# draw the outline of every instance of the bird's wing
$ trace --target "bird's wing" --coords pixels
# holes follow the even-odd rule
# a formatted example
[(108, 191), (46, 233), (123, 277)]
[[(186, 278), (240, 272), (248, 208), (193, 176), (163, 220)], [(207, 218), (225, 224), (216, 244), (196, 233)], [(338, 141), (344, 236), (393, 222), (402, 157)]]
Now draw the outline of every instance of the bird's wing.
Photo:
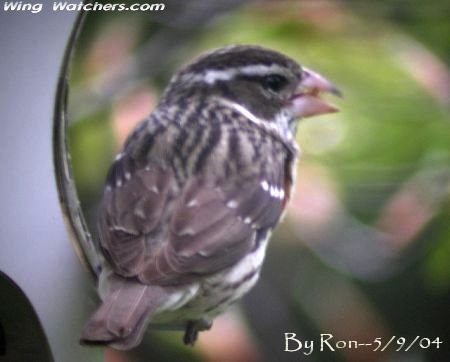
[(274, 192), (267, 191), (256, 178), (251, 179), (239, 184), (231, 183), (223, 184), (202, 180), (197, 178), (190, 181), (186, 186), (174, 209), (173, 217), (170, 222), (168, 241), (155, 257), (148, 260), (145, 267), (138, 277), (143, 283), (172, 284), (185, 283), (194, 280), (200, 276), (208, 275), (229, 267), (238, 261), (257, 245), (262, 233), (266, 234), (267, 230), (276, 224), (281, 214), (283, 201), (281, 197), (276, 197)]
[(182, 284), (196, 279), (203, 275), (211, 274), (233, 265), (252, 249), (263, 235), (278, 222), (287, 197), (284, 193), (284, 172), (283, 168), (269, 180), (254, 176), (238, 182), (234, 180), (223, 181), (193, 177), (186, 182), (177, 193), (174, 200), (173, 185), (176, 184), (174, 173), (169, 167), (164, 167), (155, 162), (143, 167), (137, 167), (129, 156), (125, 155), (115, 162), (108, 177), (108, 185), (105, 190), (99, 220), (100, 243), (108, 260), (117, 273), (126, 276), (137, 276), (141, 282), (155, 284)]
[(111, 265), (118, 274), (125, 276), (135, 276), (142, 268), (145, 261), (151, 254), (151, 250), (147, 252), (148, 239), (157, 233), (161, 234), (162, 222), (162, 216), (167, 206), (170, 190), (173, 186), (173, 176), (171, 171), (162, 165), (155, 162), (150, 163), (146, 166), (139, 165), (126, 153), (113, 163), (107, 177), (107, 182), (99, 210), (98, 221), (98, 229), (100, 246)]

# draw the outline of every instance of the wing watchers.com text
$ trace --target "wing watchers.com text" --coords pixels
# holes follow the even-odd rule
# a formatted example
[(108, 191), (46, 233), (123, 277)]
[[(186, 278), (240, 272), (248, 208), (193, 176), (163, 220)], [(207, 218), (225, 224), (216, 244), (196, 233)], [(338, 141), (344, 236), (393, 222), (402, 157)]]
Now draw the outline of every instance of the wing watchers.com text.
[(44, 7), (52, 6), (53, 11), (114, 11), (162, 11), (166, 8), (164, 3), (136, 3), (132, 4), (118, 3), (101, 3), (97, 2), (84, 4), (83, 2), (78, 3), (64, 2), (64, 1), (49, 3), (30, 3), (22, 1), (12, 1), (4, 3), (3, 10), (6, 12), (25, 12), (38, 13), (42, 11)]

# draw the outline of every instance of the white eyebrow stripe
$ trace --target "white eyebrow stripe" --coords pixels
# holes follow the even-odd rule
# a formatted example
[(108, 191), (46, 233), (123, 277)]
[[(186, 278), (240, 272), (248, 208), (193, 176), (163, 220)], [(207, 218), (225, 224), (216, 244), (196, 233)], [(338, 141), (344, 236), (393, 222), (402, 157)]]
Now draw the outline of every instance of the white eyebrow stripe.
[(263, 65), (259, 64), (257, 65), (251, 65), (223, 70), (213, 69), (199, 74), (193, 75), (189, 73), (184, 75), (182, 78), (183, 81), (188, 80), (194, 82), (205, 82), (209, 84), (213, 84), (218, 81), (224, 81), (229, 80), (240, 74), (251, 76), (261, 76), (274, 73), (281, 74), (286, 74), (286, 69), (276, 64), (269, 65)]
[(206, 72), (195, 76), (194, 76), (192, 80), (196, 82), (204, 81), (209, 84), (213, 84), (216, 82), (221, 80), (224, 81), (232, 79), (236, 74), (235, 72), (231, 70), (227, 71), (215, 70), (210, 70)]

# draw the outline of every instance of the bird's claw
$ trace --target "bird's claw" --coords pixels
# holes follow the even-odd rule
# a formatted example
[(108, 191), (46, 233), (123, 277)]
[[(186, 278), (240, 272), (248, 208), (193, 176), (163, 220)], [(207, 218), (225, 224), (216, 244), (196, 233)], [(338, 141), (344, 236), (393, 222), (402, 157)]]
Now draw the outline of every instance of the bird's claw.
[(200, 319), (198, 320), (192, 320), (188, 321), (186, 326), (185, 333), (183, 339), (184, 344), (193, 346), (195, 343), (198, 337), (199, 332), (202, 331), (208, 330), (212, 327), (212, 322), (209, 320), (204, 319)]

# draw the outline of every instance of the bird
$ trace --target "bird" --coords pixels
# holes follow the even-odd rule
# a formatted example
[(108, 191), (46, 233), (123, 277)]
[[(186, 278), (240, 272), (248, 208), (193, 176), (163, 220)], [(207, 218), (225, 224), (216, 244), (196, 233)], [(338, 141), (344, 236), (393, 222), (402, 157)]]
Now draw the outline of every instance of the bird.
[(193, 346), (199, 333), (212, 327), (212, 320), (248, 292), (259, 278), (270, 235), (282, 217), (292, 193), (299, 150), (295, 138), (298, 122), (303, 118), (338, 111), (337, 107), (320, 97), (322, 93), (341, 94), (336, 86), (320, 74), (305, 67), (279, 51), (253, 44), (232, 44), (202, 54), (173, 75), (153, 112), (133, 130), (113, 162), (107, 175), (97, 217), (97, 249), (102, 261), (97, 285), (101, 303), (82, 328), (80, 343), (90, 345), (107, 345), (120, 350), (127, 350), (140, 345), (147, 328), (178, 328), (184, 331), (183, 343)]

